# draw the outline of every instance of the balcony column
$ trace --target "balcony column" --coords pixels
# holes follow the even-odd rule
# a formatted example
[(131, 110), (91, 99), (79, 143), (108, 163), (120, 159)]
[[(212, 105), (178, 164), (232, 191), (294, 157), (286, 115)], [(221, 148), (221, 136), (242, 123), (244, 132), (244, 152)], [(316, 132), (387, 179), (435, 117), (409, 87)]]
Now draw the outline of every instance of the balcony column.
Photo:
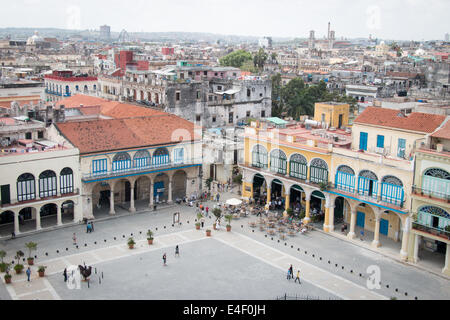
[(61, 206), (59, 205), (57, 205), (57, 225), (60, 226), (62, 225), (62, 217)]
[(19, 225), (19, 212), (14, 211), (14, 232), (17, 236), (20, 232)]
[(333, 205), (328, 205), (328, 207), (326, 207), (325, 214), (324, 231), (327, 232), (333, 232), (334, 230), (334, 212), (335, 206)]
[(442, 273), (443, 273), (450, 276), (450, 245), (448, 242), (446, 248), (445, 265), (443, 269), (442, 268)]
[(348, 238), (350, 239), (354, 239), (355, 237), (355, 231), (356, 221), (357, 213), (356, 208), (352, 210), (351, 214), (350, 231), (347, 235)]
[(172, 204), (173, 203), (172, 196), (172, 185), (173, 179), (171, 176), (169, 182), (168, 198), (168, 204)]
[(374, 235), (374, 239), (372, 242), (372, 247), (376, 248), (381, 246), (380, 242), (379, 241), (380, 222), (381, 219), (379, 214), (377, 212), (375, 215), (375, 224)]
[(402, 241), (400, 255), (402, 261), (406, 261), (407, 259), (408, 254), (407, 252), (409, 235), (410, 225), (410, 217), (407, 217), (405, 220), (403, 230)]
[(418, 255), (420, 243), (421, 243), (422, 237), (420, 235), (416, 234), (415, 233), (414, 246), (414, 250), (413, 263), (418, 263), (419, 259)]
[(151, 181), (150, 185), (149, 198), (149, 207), (152, 211), (153, 210), (154, 204), (154, 185)]
[(135, 182), (131, 183), (130, 194), (130, 206), (129, 211), (132, 213), (136, 212), (134, 198), (134, 183)]
[(36, 209), (35, 208), (36, 212), (36, 230), (40, 230), (42, 229), (41, 226), (41, 222), (40, 211)]
[(285, 195), (285, 210), (287, 211), (290, 207), (290, 196), (289, 192), (286, 192)]
[(110, 215), (114, 215), (115, 214), (115, 210), (114, 203), (115, 205), (114, 196), (114, 191), (115, 190), (111, 189), (110, 194), (110, 209), (109, 213)]
[(271, 200), (271, 188), (268, 187), (266, 193), (267, 191), (266, 203), (268, 204)]
[(311, 219), (310, 218), (310, 203), (311, 195), (306, 194), (305, 203), (305, 214), (304, 223), (307, 224), (309, 223)]

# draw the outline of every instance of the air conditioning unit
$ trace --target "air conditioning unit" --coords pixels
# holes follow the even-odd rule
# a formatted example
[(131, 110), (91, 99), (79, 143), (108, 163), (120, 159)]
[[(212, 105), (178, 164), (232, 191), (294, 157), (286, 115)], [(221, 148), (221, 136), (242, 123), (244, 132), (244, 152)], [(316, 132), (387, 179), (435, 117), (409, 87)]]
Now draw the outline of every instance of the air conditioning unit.
[(375, 153), (380, 154), (384, 154), (385, 150), (384, 148), (376, 147), (375, 149)]

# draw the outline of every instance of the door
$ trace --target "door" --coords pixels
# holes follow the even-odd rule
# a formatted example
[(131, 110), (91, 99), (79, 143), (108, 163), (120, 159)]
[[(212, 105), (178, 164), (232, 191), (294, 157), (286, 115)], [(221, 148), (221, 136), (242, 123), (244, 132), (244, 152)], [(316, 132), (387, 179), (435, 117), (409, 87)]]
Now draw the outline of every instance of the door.
[(384, 219), (381, 219), (380, 222), (380, 234), (382, 234), (386, 236), (388, 235), (389, 221)]
[(163, 181), (159, 181), (154, 183), (154, 197), (156, 201), (157, 195), (159, 198), (159, 200), (161, 200), (164, 194), (164, 183)]
[(356, 225), (359, 227), (364, 228), (365, 222), (365, 213), (361, 212), (357, 212), (357, 218)]
[(368, 137), (368, 133), (364, 132), (360, 132), (360, 142), (359, 149), (362, 150), (367, 150), (367, 143)]
[(131, 198), (131, 187), (130, 182), (126, 181), (125, 184), (125, 202), (130, 202)]
[(338, 128), (341, 128), (343, 123), (343, 116), (341, 113), (339, 116)]
[(9, 204), (10, 202), (10, 185), (2, 185), (1, 188), (1, 204)]

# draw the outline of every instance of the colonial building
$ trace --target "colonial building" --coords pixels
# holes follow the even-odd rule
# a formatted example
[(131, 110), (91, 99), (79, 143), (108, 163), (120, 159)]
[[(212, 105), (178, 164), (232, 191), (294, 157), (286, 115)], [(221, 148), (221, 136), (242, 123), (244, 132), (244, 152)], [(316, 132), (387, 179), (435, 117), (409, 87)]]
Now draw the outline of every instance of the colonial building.
[(415, 175), (412, 196), (412, 205), (411, 210), (413, 215), (413, 219), (409, 245), (408, 248), (408, 260), (412, 262), (421, 264), (421, 261), (430, 263), (437, 262), (444, 274), (450, 275), (450, 154), (450, 123), (448, 120), (443, 126), (430, 135), (426, 142), (419, 147), (416, 151), (415, 164)]
[(71, 70), (58, 70), (44, 76), (45, 84), (46, 101), (55, 102), (71, 96), (78, 93), (91, 94), (96, 94), (97, 90), (97, 77), (95, 77), (84, 75), (74, 75)]
[(154, 113), (150, 116), (102, 120), (77, 121), (54, 124), (55, 135), (59, 136), (69, 144), (77, 147), (80, 151), (81, 188), (83, 214), (85, 218), (94, 218), (102, 213), (116, 214), (117, 205), (132, 212), (136, 211), (135, 201), (153, 209), (155, 203), (171, 203), (178, 198), (194, 195), (199, 192), (199, 171), (201, 164), (201, 129), (198, 133), (193, 124), (176, 116), (153, 110), (145, 109)]
[(79, 221), (82, 219), (80, 194), (79, 157), (79, 150), (68, 145), (61, 145), (47, 137), (45, 123), (22, 116), (15, 118), (0, 118), (1, 151), (0, 155), (1, 189), (0, 220), (0, 235), (10, 237), (13, 231), (17, 235), (22, 233)]

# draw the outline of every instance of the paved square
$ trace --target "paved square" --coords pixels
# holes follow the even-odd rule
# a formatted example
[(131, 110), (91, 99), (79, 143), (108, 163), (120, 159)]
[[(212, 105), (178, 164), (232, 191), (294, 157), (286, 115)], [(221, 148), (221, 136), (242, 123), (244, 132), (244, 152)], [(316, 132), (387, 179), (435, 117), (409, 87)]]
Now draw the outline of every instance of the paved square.
[[(290, 295), (306, 295), (318, 297), (322, 299), (337, 299), (336, 296), (305, 281), (300, 285), (292, 280), (286, 280), (286, 272), (255, 258), (212, 238), (209, 238), (180, 245), (180, 257), (174, 257), (174, 247), (158, 249), (117, 259), (112, 261), (96, 264), (97, 274), (92, 275), (89, 287), (83, 282), (80, 290), (69, 290), (63, 281), (62, 275), (58, 274), (50, 275), (48, 279), (58, 294), (63, 299), (191, 299), (195, 300), (214, 299), (273, 299), (286, 293)], [(163, 266), (162, 257), (163, 252), (167, 253), (167, 266)], [(104, 275), (101, 284), (98, 283), (102, 271)]]

